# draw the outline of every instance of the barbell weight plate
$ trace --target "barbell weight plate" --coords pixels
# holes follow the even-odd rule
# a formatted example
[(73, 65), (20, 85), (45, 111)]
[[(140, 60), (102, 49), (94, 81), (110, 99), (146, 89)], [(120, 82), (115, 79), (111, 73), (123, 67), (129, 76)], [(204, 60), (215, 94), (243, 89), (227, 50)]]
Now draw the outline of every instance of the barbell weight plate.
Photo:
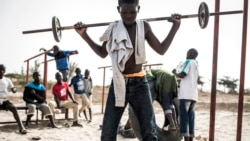
[(209, 16), (210, 16), (208, 7), (206, 3), (204, 2), (202, 2), (199, 7), (198, 12), (198, 20), (199, 24), (202, 29), (206, 28), (207, 25), (209, 21)]
[(60, 22), (59, 20), (55, 15), (52, 19), (52, 28), (54, 39), (58, 42), (60, 42), (62, 34), (62, 32)]

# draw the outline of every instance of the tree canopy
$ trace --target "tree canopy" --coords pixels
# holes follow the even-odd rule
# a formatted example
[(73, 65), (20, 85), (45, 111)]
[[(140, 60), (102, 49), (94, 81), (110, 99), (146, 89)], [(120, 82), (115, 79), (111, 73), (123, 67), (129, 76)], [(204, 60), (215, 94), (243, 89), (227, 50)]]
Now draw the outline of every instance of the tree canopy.
[(224, 92), (226, 92), (226, 88), (227, 88), (230, 90), (227, 92), (232, 93), (237, 93), (235, 89), (238, 87), (238, 83), (237, 85), (238, 79), (231, 78), (228, 76), (223, 76), (223, 78), (220, 78), (217, 83), (220, 85), (223, 85), (224, 87)]

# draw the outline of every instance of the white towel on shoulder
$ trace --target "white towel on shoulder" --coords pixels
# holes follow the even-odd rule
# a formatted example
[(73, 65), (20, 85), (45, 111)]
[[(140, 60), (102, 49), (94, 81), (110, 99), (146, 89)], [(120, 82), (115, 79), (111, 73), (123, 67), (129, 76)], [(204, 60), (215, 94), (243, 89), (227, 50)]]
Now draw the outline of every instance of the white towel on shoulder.
[[(125, 105), (125, 100), (126, 86), (124, 78), (122, 72), (123, 72), (125, 68), (125, 64), (132, 54), (134, 50), (128, 33), (122, 21), (120, 20), (109, 25), (109, 26), (100, 39), (102, 41), (107, 41), (107, 45), (106, 48), (110, 56), (112, 61), (113, 75), (113, 81), (116, 101), (115, 104), (116, 107), (124, 107)], [(136, 21), (137, 25), (136, 39), (135, 48), (135, 52), (136, 64), (141, 64), (145, 63), (146, 58), (145, 57), (145, 47), (144, 42), (145, 38), (144, 31), (144, 23), (141, 19)]]

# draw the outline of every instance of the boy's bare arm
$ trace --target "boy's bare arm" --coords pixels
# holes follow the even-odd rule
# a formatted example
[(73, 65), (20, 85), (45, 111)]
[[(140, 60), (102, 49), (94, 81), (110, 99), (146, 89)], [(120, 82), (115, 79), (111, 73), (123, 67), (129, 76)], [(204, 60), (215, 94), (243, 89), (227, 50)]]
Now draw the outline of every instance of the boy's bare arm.
[(79, 103), (74, 99), (74, 98), (71, 92), (68, 90), (67, 93), (72, 101), (73, 102), (77, 104)]
[(149, 23), (145, 22), (145, 37), (148, 43), (154, 51), (161, 55), (164, 55), (166, 51), (167, 51), (171, 44), (177, 31), (178, 31), (180, 24), (180, 19), (177, 17), (180, 15), (175, 16), (174, 14), (173, 17), (169, 22), (173, 22), (172, 28), (170, 29), (169, 33), (163, 41), (161, 43), (158, 39), (154, 34), (152, 31), (150, 26)]
[(174, 75), (180, 78), (183, 78), (187, 75), (183, 72), (179, 73), (176, 72), (176, 69), (173, 69), (172, 72), (174, 74), (176, 74)]
[(99, 45), (93, 41), (87, 33), (87, 31), (86, 33), (87, 29), (88, 28), (84, 27), (84, 24), (80, 22), (79, 22), (73, 26), (75, 26), (75, 28), (76, 32), (83, 38), (92, 49), (96, 54), (102, 58), (105, 58), (108, 54), (107, 50), (106, 49), (106, 42), (105, 42), (101, 45)]

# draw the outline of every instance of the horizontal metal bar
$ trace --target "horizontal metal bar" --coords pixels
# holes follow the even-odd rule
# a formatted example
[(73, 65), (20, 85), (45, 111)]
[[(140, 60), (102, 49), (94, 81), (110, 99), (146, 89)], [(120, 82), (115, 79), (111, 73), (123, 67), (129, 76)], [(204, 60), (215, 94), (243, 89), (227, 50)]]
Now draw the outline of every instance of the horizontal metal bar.
[(225, 15), (234, 14), (238, 14), (243, 13), (243, 10), (239, 10), (237, 11), (232, 11), (218, 12), (210, 13), (210, 16), (221, 15)]
[[(237, 11), (229, 11), (221, 12), (209, 13), (210, 16), (221, 15), (238, 14), (243, 13), (243, 10), (239, 10)], [(23, 31), (23, 34), (28, 34), (32, 33), (45, 32), (52, 31), (52, 28), (47, 28), (49, 29), (42, 29), (26, 31)], [(102, 23), (86, 24), (86, 27), (91, 27), (106, 26), (112, 23), (113, 22), (104, 22)], [(150, 21), (148, 22), (155, 21), (168, 20), (172, 17), (159, 17), (157, 18), (151, 18), (143, 19), (141, 20)], [(189, 15), (183, 15), (180, 17), (181, 19), (190, 18), (194, 18), (199, 16), (199, 14), (193, 14)], [(63, 30), (74, 29), (74, 26), (67, 26), (63, 27), (59, 27), (61, 28), (57, 30)]]
[(23, 34), (28, 34), (32, 33), (45, 32), (52, 31), (52, 28), (49, 28), (45, 29), (39, 29), (35, 30), (23, 31)]

